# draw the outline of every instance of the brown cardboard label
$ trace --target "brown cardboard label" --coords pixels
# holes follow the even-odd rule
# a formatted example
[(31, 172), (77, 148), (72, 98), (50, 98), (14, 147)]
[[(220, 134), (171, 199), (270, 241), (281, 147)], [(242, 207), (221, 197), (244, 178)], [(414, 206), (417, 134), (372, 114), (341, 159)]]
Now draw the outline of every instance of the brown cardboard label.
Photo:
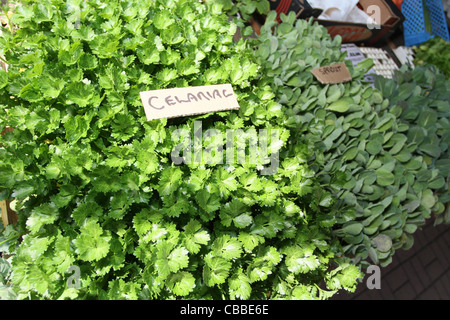
[(151, 120), (165, 118), (170, 118), (230, 110), (235, 110), (239, 109), (239, 105), (231, 84), (225, 84), (221, 85), (216, 85), (189, 87), (156, 90), (140, 92), (140, 96), (143, 104), (147, 120)]
[(335, 64), (322, 67), (311, 70), (313, 74), (321, 83), (326, 84), (333, 84), (346, 82), (352, 80), (351, 75), (346, 65), (342, 61), (342, 63)]

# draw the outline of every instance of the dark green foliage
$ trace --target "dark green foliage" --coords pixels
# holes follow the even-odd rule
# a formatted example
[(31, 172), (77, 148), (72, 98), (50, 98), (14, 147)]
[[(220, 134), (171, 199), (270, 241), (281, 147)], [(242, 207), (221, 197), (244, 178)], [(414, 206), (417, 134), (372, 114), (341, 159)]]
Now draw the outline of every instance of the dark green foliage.
[[(343, 242), (345, 255), (354, 257), (354, 262), (364, 266), (370, 263), (379, 263), (384, 266), (390, 263), (395, 250), (412, 246), (413, 242), (412, 234), (434, 213), (441, 213), (448, 198), (447, 146), (448, 138), (448, 84), (443, 77), (430, 70), (426, 71), (419, 69), (412, 74), (399, 75), (398, 85), (393, 81), (382, 84), (380, 90), (373, 88), (361, 80), (363, 75), (373, 65), (370, 60), (363, 61), (355, 68), (347, 63), (354, 80), (343, 84), (321, 85), (310, 72), (313, 68), (344, 61), (338, 36), (332, 41), (324, 28), (310, 22), (295, 19), (295, 15), (282, 16), (282, 22), (279, 26), (274, 22), (275, 14), (271, 13), (261, 31), (261, 36), (254, 41), (255, 51), (263, 68), (260, 85), (270, 84), (289, 119), (285, 125), (295, 132), (290, 140), (314, 145), (314, 156), (309, 159), (309, 164), (329, 193), (322, 201), (333, 211), (337, 223), (334, 227), (334, 234)], [(439, 197), (435, 192), (444, 192)]]

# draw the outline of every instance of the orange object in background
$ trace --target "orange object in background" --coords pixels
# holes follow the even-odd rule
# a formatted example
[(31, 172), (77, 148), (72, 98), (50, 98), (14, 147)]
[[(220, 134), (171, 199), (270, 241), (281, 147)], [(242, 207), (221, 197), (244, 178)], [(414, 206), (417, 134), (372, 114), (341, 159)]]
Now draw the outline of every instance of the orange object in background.
[(401, 10), (401, 6), (403, 2), (403, 0), (393, 0), (394, 4)]

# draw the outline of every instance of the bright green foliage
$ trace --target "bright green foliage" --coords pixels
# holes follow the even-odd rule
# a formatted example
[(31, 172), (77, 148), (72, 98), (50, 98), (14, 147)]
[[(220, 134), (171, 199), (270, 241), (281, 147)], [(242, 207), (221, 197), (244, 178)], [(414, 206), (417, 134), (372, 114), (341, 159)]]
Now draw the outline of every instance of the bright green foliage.
[[(316, 80), (310, 70), (317, 67), (344, 61), (345, 54), (341, 53), (339, 36), (332, 40), (325, 29), (311, 21), (297, 20), (293, 14), (281, 17), (281, 23), (277, 28), (274, 11), (268, 15), (260, 36), (253, 42), (256, 54), (263, 67), (259, 86), (270, 85), (288, 118), (284, 124), (294, 132), (289, 141), (313, 143), (314, 156), (308, 159), (310, 166), (327, 191), (316, 195), (322, 205), (332, 209), (334, 222), (333, 233), (344, 243), (344, 255), (354, 257), (354, 262), (362, 266), (372, 263), (388, 265), (396, 249), (410, 247), (413, 242), (412, 234), (434, 213), (441, 213), (448, 198), (448, 107), (448, 84), (443, 77), (430, 70), (419, 69), (413, 73), (399, 74), (398, 86), (394, 81), (383, 83), (380, 79), (381, 92), (361, 80), (364, 74), (374, 64), (369, 60), (364, 61), (354, 68), (347, 60), (347, 65), (353, 77), (352, 81), (340, 84), (324, 85)], [(296, 253), (310, 265), (314, 266), (313, 256)], [(292, 263), (288, 266), (292, 272), (302, 270)], [(295, 143), (289, 146), (294, 149), (298, 147)], [(435, 192), (441, 193), (439, 200)]]
[(85, 225), (80, 228), (80, 234), (74, 241), (75, 246), (81, 260), (88, 261), (99, 260), (107, 255), (109, 251), (110, 242), (111, 238), (109, 235), (103, 235), (104, 232), (100, 225), (94, 220), (88, 220)]
[[(353, 268), (346, 268), (347, 260), (339, 257), (342, 249), (330, 231), (336, 220), (328, 208), (333, 201), (330, 193), (322, 189), (307, 161), (314, 154), (310, 145), (297, 140), (297, 128), (288, 125), (297, 118), (283, 112), (270, 87), (270, 76), (264, 85), (257, 85), (261, 69), (248, 42), (233, 42), (236, 25), (223, 15), (219, 6), (194, 0), (148, 1), (41, 1), (23, 1), (12, 18), (17, 27), (13, 33), (3, 30), (0, 46), (9, 64), (8, 73), (0, 73), (0, 130), (8, 126), (15, 130), (0, 137), (0, 199), (16, 198), (19, 218), (14, 237), (5, 239), (16, 244), (6, 282), (20, 299), (326, 299), (341, 289), (353, 290), (361, 274)], [(173, 136), (176, 129), (194, 130), (194, 121), (202, 121), (203, 129), (279, 130), (279, 141), (272, 141), (280, 159), (278, 170), (271, 175), (261, 175), (261, 169), (271, 164), (263, 158), (257, 163), (174, 165), (170, 154), (179, 141)], [(138, 92), (146, 90), (222, 83), (232, 83), (240, 104), (240, 110), (182, 118), (147, 121)], [(67, 287), (70, 266), (80, 267), (80, 288)], [(277, 51), (276, 40), (271, 39), (269, 48)]]

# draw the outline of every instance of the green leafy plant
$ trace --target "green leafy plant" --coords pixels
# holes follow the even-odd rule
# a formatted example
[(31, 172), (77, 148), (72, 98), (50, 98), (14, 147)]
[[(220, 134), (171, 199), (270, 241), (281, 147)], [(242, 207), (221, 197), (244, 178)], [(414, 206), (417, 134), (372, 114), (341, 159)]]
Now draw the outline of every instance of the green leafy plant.
[[(412, 246), (413, 240), (412, 234), (430, 217), (432, 212), (442, 212), (443, 206), (434, 192), (444, 187), (442, 178), (436, 170), (429, 170), (428, 163), (439, 157), (446, 144), (447, 135), (443, 134), (442, 149), (435, 145), (440, 142), (432, 135), (426, 138), (427, 142), (419, 146), (414, 137), (421, 126), (429, 128), (431, 119), (437, 115), (429, 110), (427, 117), (418, 117), (419, 129), (404, 122), (400, 116), (401, 106), (393, 108), (391, 104), (411, 97), (410, 104), (417, 100), (417, 105), (430, 98), (421, 96), (425, 90), (412, 83), (403, 84), (395, 93), (377, 90), (361, 80), (365, 73), (374, 63), (369, 59), (354, 68), (347, 60), (346, 63), (353, 77), (351, 82), (323, 86), (315, 79), (310, 71), (314, 68), (345, 61), (345, 55), (340, 50), (340, 38), (331, 39), (325, 29), (310, 21), (296, 20), (294, 15), (282, 16), (282, 24), (275, 23), (275, 14), (270, 13), (261, 31), (261, 36), (254, 40), (255, 51), (263, 68), (260, 85), (270, 85), (288, 118), (286, 124), (294, 133), (290, 138), (300, 142), (313, 144), (314, 154), (309, 160), (310, 166), (329, 193), (320, 203), (331, 208), (337, 223), (333, 227), (334, 233), (343, 243), (345, 256), (354, 257), (354, 263), (364, 266), (372, 262), (384, 266), (390, 263), (395, 250)], [(448, 99), (438, 103), (444, 114), (440, 119), (444, 126), (448, 120)], [(423, 88), (428, 88), (430, 96), (444, 95), (445, 89), (434, 92), (427, 82), (422, 82)]]
[(425, 64), (432, 64), (436, 66), (446, 77), (448, 80), (450, 77), (450, 67), (448, 64), (450, 57), (450, 43), (446, 41), (438, 36), (435, 36), (427, 41), (415, 47), (414, 48), (414, 65), (419, 66)]
[[(421, 203), (425, 215), (429, 216), (432, 210), (437, 216), (435, 222), (437, 224), (450, 222), (450, 212), (445, 207), (450, 201), (448, 186), (450, 175), (450, 167), (448, 143), (450, 139), (450, 125), (449, 121), (450, 111), (450, 81), (433, 65), (418, 66), (414, 68), (405, 65), (396, 72), (393, 79), (378, 77), (375, 82), (376, 86), (390, 102), (390, 112), (396, 115), (401, 123), (408, 126), (407, 135), (410, 150), (413, 156), (422, 158), (426, 165), (418, 167), (414, 174), (415, 180), (412, 187), (417, 194), (423, 193)], [(419, 204), (420, 198), (411, 196), (411, 201), (407, 207), (409, 211)], [(411, 162), (405, 161), (407, 166), (414, 166)], [(438, 195), (437, 200), (432, 194)], [(410, 175), (407, 179), (412, 180)]]
[[(8, 72), (0, 72), (0, 129), (8, 127), (15, 129), (0, 138), (0, 199), (15, 199), (19, 222), (13, 228), (18, 237), (6, 239), (13, 250), (7, 283), (19, 299), (326, 299), (341, 289), (354, 291), (361, 271), (341, 255), (342, 248), (330, 229), (335, 223), (333, 213), (328, 209), (331, 195), (318, 184), (314, 172), (305, 161), (313, 155), (310, 145), (297, 140), (287, 141), (297, 129), (288, 127), (292, 118), (281, 110), (269, 85), (258, 85), (258, 76), (261, 71), (251, 47), (245, 41), (233, 42), (236, 25), (229, 22), (220, 5), (200, 3), (194, 0), (164, 1), (84, 1), (21, 1), (12, 18), (15, 29), (3, 29), (0, 50), (9, 65)], [(194, 121), (202, 121), (203, 129), (278, 129), (280, 134), (274, 150), (279, 152), (279, 168), (273, 175), (260, 175), (260, 168), (269, 162), (226, 165), (193, 164), (175, 165), (171, 160), (171, 152), (180, 141), (172, 136), (177, 128), (194, 132)], [(184, 118), (147, 121), (138, 92), (156, 89), (204, 85), (232, 83), (241, 109)], [(80, 288), (67, 286), (72, 265), (80, 270)]]
[(245, 22), (247, 22), (251, 19), (252, 15), (256, 13), (264, 15), (268, 14), (270, 7), (270, 2), (267, 0), (206, 0), (207, 3), (214, 3), (218, 5), (222, 6), (222, 9), (228, 16), (233, 17), (237, 16), (239, 14), (240, 18)]

